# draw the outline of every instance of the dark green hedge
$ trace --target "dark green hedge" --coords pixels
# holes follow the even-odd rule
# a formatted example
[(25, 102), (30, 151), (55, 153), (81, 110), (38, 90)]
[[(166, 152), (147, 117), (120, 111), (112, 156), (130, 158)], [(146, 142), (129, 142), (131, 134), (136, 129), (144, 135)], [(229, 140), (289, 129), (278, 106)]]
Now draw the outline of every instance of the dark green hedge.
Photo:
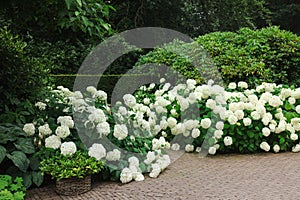
[(25, 49), (27, 44), (20, 39), (19, 37), (14, 35), (9, 31), (5, 28), (0, 28), (0, 67), (1, 65), (0, 78), (1, 82), (0, 89), (1, 96), (0, 101), (0, 110), (6, 105), (10, 103), (10, 99), (15, 98), (22, 100), (32, 98), (33, 100), (39, 92), (45, 85), (47, 72), (42, 64), (36, 59), (25, 54)]
[[(274, 26), (257, 30), (252, 30), (248, 28), (243, 28), (236, 32), (213, 32), (196, 38), (195, 41), (205, 49), (210, 56), (217, 67), (225, 83), (242, 80), (252, 84), (259, 83), (264, 81), (271, 82), (289, 84), (300, 85), (300, 80), (299, 76), (300, 68), (300, 37), (290, 32), (284, 30), (280, 30), (279, 27)], [(175, 69), (187, 78), (194, 78), (201, 82), (204, 80), (198, 77), (213, 77), (216, 75), (207, 75), (210, 71), (212, 65), (197, 61), (196, 63), (199, 71), (191, 64), (189, 56), (192, 57), (197, 54), (190, 49), (190, 45), (182, 45), (178, 47), (182, 49), (186, 48), (191, 53), (184, 57), (177, 54), (169, 50), (168, 46), (174, 46), (174, 41), (173, 44), (168, 44), (166, 48), (157, 48), (146, 55), (141, 57), (135, 66), (150, 63), (156, 63), (168, 65)], [(200, 50), (202, 58), (206, 53)], [(211, 70), (211, 72), (216, 72), (216, 70)]]

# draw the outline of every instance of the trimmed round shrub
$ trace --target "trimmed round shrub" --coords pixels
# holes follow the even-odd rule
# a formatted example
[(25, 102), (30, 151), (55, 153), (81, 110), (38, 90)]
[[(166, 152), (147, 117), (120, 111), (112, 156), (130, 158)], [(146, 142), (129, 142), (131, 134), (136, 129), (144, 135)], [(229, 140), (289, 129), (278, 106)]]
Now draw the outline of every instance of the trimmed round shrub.
[[(252, 85), (258, 84), (262, 82), (272, 82), (300, 86), (300, 78), (298, 77), (300, 70), (300, 37), (290, 32), (284, 30), (280, 30), (276, 25), (258, 30), (252, 30), (248, 28), (243, 28), (236, 32), (213, 32), (196, 38), (195, 41), (205, 49), (217, 67), (221, 75), (224, 82), (227, 83), (234, 81), (246, 81)], [(156, 49), (144, 56), (142, 56), (136, 64), (137, 66), (149, 63), (153, 63), (164, 64), (170, 66), (186, 77), (197, 79), (199, 83), (204, 81), (198, 76), (207, 77), (203, 75), (203, 71), (209, 73), (211, 65), (203, 65), (200, 61), (198, 66), (192, 65), (189, 58), (178, 55), (168, 50), (168, 48), (163, 47)], [(183, 43), (180, 48), (185, 48)], [(195, 71), (196, 66), (199, 70)]]

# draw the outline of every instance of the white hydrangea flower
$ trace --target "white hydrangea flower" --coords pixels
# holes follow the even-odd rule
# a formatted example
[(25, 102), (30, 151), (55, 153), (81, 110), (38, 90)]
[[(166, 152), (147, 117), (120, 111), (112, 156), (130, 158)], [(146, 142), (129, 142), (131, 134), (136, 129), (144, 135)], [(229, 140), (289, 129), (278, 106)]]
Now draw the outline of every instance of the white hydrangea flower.
[(178, 115), (177, 111), (175, 109), (171, 109), (171, 111), (170, 111), (173, 116), (177, 117)]
[(244, 125), (246, 126), (250, 126), (252, 122), (252, 120), (251, 119), (247, 117), (248, 118), (244, 118), (243, 121)]
[(178, 143), (174, 143), (173, 145), (172, 143), (171, 149), (175, 151), (179, 151), (180, 149), (180, 145)]
[(70, 131), (68, 126), (62, 125), (63, 126), (59, 126), (57, 127), (55, 132), (57, 136), (61, 138), (62, 139), (64, 139), (70, 135)]
[(271, 132), (269, 128), (265, 127), (262, 129), (263, 136), (264, 135), (266, 137), (268, 137), (269, 136)]
[(216, 129), (221, 130), (223, 130), (224, 126), (224, 122), (220, 121), (219, 120), (216, 124)]
[(290, 136), (290, 139), (294, 141), (298, 140), (298, 135), (294, 133), (293, 132)]
[(254, 112), (251, 112), (251, 117), (255, 120), (259, 120), (261, 118), (260, 114), (256, 111), (252, 111)]
[(59, 116), (57, 119), (57, 123), (62, 125), (63, 126), (68, 126), (69, 128), (73, 128), (74, 126), (74, 121), (73, 121), (71, 116)]
[(151, 178), (157, 178), (161, 171), (161, 169), (159, 165), (155, 163), (156, 164), (153, 164), (151, 165), (152, 169), (149, 175)]
[(88, 120), (93, 123), (99, 123), (104, 122), (106, 121), (106, 117), (104, 113), (101, 109), (95, 109), (91, 110), (92, 113), (88, 116)]
[(52, 130), (50, 129), (49, 124), (47, 124), (47, 123), (43, 125), (38, 127), (39, 133), (41, 136), (46, 136), (52, 134)]
[(194, 146), (190, 144), (187, 144), (185, 147), (185, 151), (188, 152), (193, 152), (194, 150)]
[(205, 119), (201, 119), (200, 126), (201, 124), (201, 127), (205, 128), (203, 129), (208, 129), (211, 125), (211, 120), (208, 118), (203, 118)]
[(167, 80), (165, 78), (161, 78), (160, 81), (161, 84), (165, 82)]
[(167, 119), (168, 125), (171, 129), (172, 128), (176, 126), (177, 122), (177, 120), (175, 118), (171, 117), (170, 117)]
[(214, 136), (217, 140), (218, 139), (222, 138), (223, 134), (223, 131), (221, 130), (215, 130), (214, 132)]
[(242, 81), (238, 82), (238, 87), (243, 89), (247, 89), (248, 88), (248, 84), (245, 82)]
[(71, 142), (65, 142), (61, 144), (60, 148), (61, 154), (66, 155), (70, 155), (74, 154), (77, 150), (76, 146), (74, 142), (70, 141)]
[(232, 82), (230, 84), (229, 82), (228, 88), (231, 89), (236, 89), (237, 86), (236, 83)]
[(209, 147), (208, 153), (211, 155), (217, 154), (216, 153), (217, 149), (215, 148), (217, 147), (211, 146), (213, 147)]
[(45, 110), (47, 105), (44, 103), (42, 102), (38, 102), (34, 105), (40, 109), (38, 110)]
[(208, 99), (206, 102), (206, 107), (212, 109), (212, 110), (215, 109), (216, 105), (216, 101), (212, 99)]
[(232, 145), (233, 141), (231, 137), (230, 136), (226, 136), (225, 138), (224, 136), (224, 142), (225, 146), (228, 146)]
[(198, 153), (201, 152), (201, 147), (197, 147), (195, 151)]
[(90, 93), (92, 95), (96, 95), (94, 94), (98, 91), (97, 90), (94, 86), (88, 86), (86, 89), (86, 91)]
[(144, 98), (143, 102), (145, 105), (149, 105), (150, 103), (150, 99), (148, 98)]
[(99, 160), (105, 157), (106, 155), (106, 150), (102, 144), (95, 143), (89, 148), (88, 153), (88, 155), (97, 159), (98, 160)]
[(165, 147), (166, 142), (164, 137), (160, 137), (159, 139), (155, 138), (152, 140), (152, 149), (154, 150), (158, 150)]
[(150, 150), (147, 154), (147, 159), (144, 160), (145, 165), (146, 164), (150, 164), (151, 163), (156, 159), (155, 152), (151, 151)]
[(273, 146), (273, 150), (276, 154), (277, 153), (280, 151), (280, 146), (277, 144)]
[(121, 156), (121, 152), (117, 149), (115, 149), (112, 151), (107, 152), (106, 159), (109, 161), (117, 161), (119, 160)]
[(283, 103), (279, 97), (277, 96), (271, 96), (273, 97), (269, 98), (269, 102), (268, 102), (270, 106), (274, 107), (278, 107), (282, 105), (283, 105)]
[(101, 122), (103, 123), (99, 123), (96, 127), (97, 132), (98, 132), (100, 136), (101, 138), (103, 134), (104, 135), (107, 136), (110, 132), (110, 127), (109, 123), (105, 122)]
[(300, 152), (300, 144), (296, 144), (293, 148), (292, 146), (292, 152)]
[(195, 127), (192, 131), (192, 132), (191, 136), (195, 139), (199, 137), (200, 135), (200, 130), (196, 128)]
[(126, 125), (124, 124), (116, 124), (114, 127), (114, 134), (113, 132), (114, 138), (115, 136), (118, 140), (122, 140), (125, 139), (128, 135), (128, 130)]
[(267, 142), (263, 142), (260, 144), (260, 148), (265, 151), (268, 152), (270, 150), (270, 146)]
[(95, 92), (93, 96), (93, 98), (98, 99), (105, 101), (107, 100), (107, 93), (101, 90), (99, 90)]
[(128, 107), (134, 107), (136, 104), (136, 100), (134, 96), (130, 94), (126, 94), (123, 96), (124, 102)]
[(124, 168), (121, 173), (120, 176), (120, 181), (123, 183), (128, 183), (133, 180), (132, 173), (130, 169), (128, 168)]
[(238, 122), (238, 118), (234, 115), (230, 115), (227, 120), (228, 120), (228, 122), (232, 125), (236, 124)]
[(293, 97), (289, 97), (288, 102), (292, 105), (294, 105), (296, 103), (296, 99)]
[(137, 176), (133, 179), (136, 181), (143, 181), (144, 179), (144, 175), (141, 173), (139, 172), (135, 175)]
[(238, 118), (236, 119), (240, 120), (244, 118), (244, 112), (242, 110), (238, 110), (234, 112), (234, 115)]
[(55, 135), (52, 135), (50, 136), (45, 139), (45, 147), (48, 148), (58, 149), (61, 145), (61, 138)]
[(24, 125), (23, 130), (28, 136), (31, 136), (35, 134), (35, 127), (33, 123), (28, 123)]

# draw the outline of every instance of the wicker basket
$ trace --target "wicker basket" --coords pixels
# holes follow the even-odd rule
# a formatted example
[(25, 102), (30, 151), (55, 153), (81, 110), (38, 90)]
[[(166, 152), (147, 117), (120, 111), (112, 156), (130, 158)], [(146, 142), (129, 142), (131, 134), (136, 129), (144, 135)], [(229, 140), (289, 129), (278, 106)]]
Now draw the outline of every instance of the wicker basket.
[(84, 193), (90, 190), (91, 190), (91, 176), (89, 175), (84, 178), (78, 179), (80, 178), (75, 178), (61, 179), (60, 181), (56, 181), (56, 192), (63, 195), (76, 195)]

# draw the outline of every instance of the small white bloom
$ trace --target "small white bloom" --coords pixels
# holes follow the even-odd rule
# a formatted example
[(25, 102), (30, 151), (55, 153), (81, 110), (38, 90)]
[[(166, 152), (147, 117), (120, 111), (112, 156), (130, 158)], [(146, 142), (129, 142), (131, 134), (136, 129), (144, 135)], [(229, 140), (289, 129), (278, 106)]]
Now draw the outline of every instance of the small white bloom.
[(93, 86), (88, 86), (86, 89), (86, 91), (90, 93), (92, 95), (94, 95), (97, 91), (97, 89)]
[(230, 115), (227, 120), (228, 120), (228, 122), (232, 125), (236, 124), (238, 122), (238, 118), (234, 115)]
[(196, 128), (195, 127), (192, 131), (192, 134), (191, 135), (194, 139), (199, 137), (200, 135), (200, 130)]
[(198, 153), (201, 152), (201, 147), (197, 147), (195, 151)]
[(53, 135), (49, 136), (49, 137), (45, 139), (45, 147), (48, 148), (58, 149), (61, 145), (61, 141), (60, 137), (59, 137), (55, 135)]
[(98, 132), (100, 136), (101, 138), (103, 134), (104, 135), (107, 136), (110, 132), (110, 127), (109, 123), (105, 122), (101, 122), (103, 123), (99, 123), (96, 127), (97, 132)]
[(40, 109), (38, 110), (45, 110), (47, 105), (44, 103), (42, 102), (38, 102), (34, 105)]
[(300, 152), (300, 144), (296, 144), (293, 148), (292, 146), (292, 152)]
[(215, 130), (214, 135), (215, 138), (218, 139), (222, 138), (223, 132), (222, 130)]
[(160, 81), (160, 83), (163, 83), (167, 80), (165, 78), (161, 78)]
[(263, 136), (264, 135), (266, 137), (268, 137), (269, 136), (271, 132), (269, 128), (265, 127), (262, 129)]
[(249, 118), (245, 118), (244, 117), (243, 122), (245, 126), (250, 126), (252, 122), (253, 121)]
[(273, 150), (276, 154), (277, 153), (280, 151), (280, 146), (277, 144), (273, 146)]
[(130, 169), (128, 168), (124, 168), (121, 173), (120, 176), (120, 181), (123, 183), (127, 183), (133, 180), (132, 173)]
[(61, 154), (66, 155), (70, 155), (74, 154), (77, 150), (76, 146), (74, 142), (70, 141), (71, 142), (66, 142), (62, 143), (60, 147), (61, 153)]
[(249, 88), (248, 87), (248, 84), (245, 82), (242, 81), (238, 82), (238, 87), (245, 89)]
[(171, 117), (170, 117), (167, 119), (168, 125), (171, 129), (172, 128), (176, 126), (177, 122), (177, 120), (175, 118)]
[(221, 130), (223, 130), (224, 126), (224, 122), (220, 121), (219, 120), (216, 124), (216, 129)]
[(145, 105), (149, 105), (150, 103), (150, 99), (148, 98), (144, 98), (143, 102)]
[(300, 114), (300, 105), (297, 105), (295, 109), (298, 114)]
[(217, 147), (212, 146), (214, 147), (209, 147), (208, 153), (212, 155), (214, 155), (215, 154), (217, 149), (215, 148)]
[(224, 139), (224, 142), (225, 146), (229, 146), (232, 145), (233, 142), (231, 137), (230, 136), (226, 136)]
[(63, 139), (64, 139), (70, 135), (70, 131), (68, 126), (62, 125), (63, 126), (59, 126), (57, 127), (55, 132), (57, 136)]
[(296, 103), (296, 99), (293, 97), (289, 97), (288, 102), (293, 105)]
[(93, 98), (105, 101), (107, 100), (107, 93), (101, 90), (96, 91), (93, 95)]
[(180, 145), (178, 143), (174, 143), (173, 145), (172, 143), (171, 149), (175, 151), (179, 151), (180, 149)]
[(211, 120), (208, 118), (203, 118), (205, 119), (201, 119), (201, 124), (200, 122), (201, 127), (205, 128), (203, 129), (208, 129), (211, 125)]
[(109, 161), (118, 161), (120, 159), (121, 153), (118, 149), (115, 149), (112, 151), (107, 152), (106, 159)]
[(106, 155), (106, 150), (102, 144), (95, 143), (89, 148), (88, 155), (97, 159), (98, 160), (99, 160), (105, 157)]
[(114, 134), (113, 132), (114, 137), (115, 137), (120, 140), (122, 140), (126, 138), (128, 134), (128, 130), (126, 125), (124, 124), (116, 124), (114, 127)]
[(298, 135), (294, 133), (293, 132), (290, 136), (290, 139), (294, 141), (298, 140)]
[(231, 89), (236, 89), (237, 86), (236, 83), (232, 82), (230, 84), (229, 82), (228, 88)]
[(268, 152), (270, 149), (270, 147), (268, 143), (267, 142), (263, 142), (260, 144), (260, 148), (265, 151)]
[(251, 117), (255, 120), (259, 120), (260, 119), (260, 115), (257, 111), (253, 111), (252, 113), (251, 111)]
[(28, 123), (24, 125), (23, 130), (28, 136), (31, 136), (35, 134), (35, 127), (33, 123)]
[(194, 150), (194, 146), (190, 144), (187, 144), (185, 147), (185, 151), (188, 152), (193, 152)]
[(129, 165), (136, 166), (134, 167), (139, 167), (139, 159), (137, 157), (133, 156), (132, 156), (128, 158)]

